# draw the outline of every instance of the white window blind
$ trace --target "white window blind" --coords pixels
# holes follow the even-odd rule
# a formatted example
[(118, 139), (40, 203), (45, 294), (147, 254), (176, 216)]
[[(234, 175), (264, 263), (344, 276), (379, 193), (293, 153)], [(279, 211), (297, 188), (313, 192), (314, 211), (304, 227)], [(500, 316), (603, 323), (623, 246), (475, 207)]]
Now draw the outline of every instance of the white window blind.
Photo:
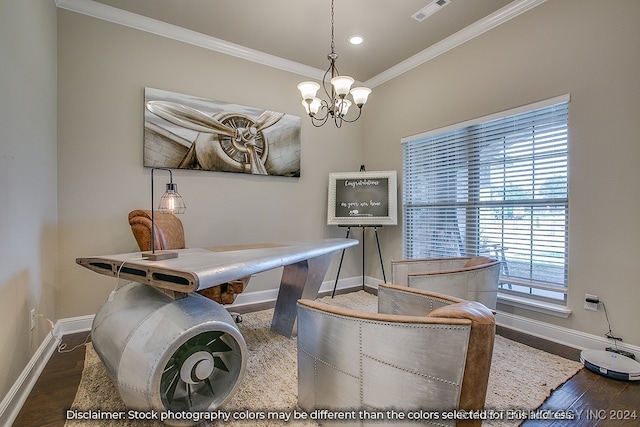
[(502, 261), (501, 290), (537, 298), (566, 301), (568, 250), (568, 96), (544, 106), (522, 107), (498, 117), (480, 119), (444, 130), (403, 139), (403, 252), (406, 259), (478, 255), (490, 255)]

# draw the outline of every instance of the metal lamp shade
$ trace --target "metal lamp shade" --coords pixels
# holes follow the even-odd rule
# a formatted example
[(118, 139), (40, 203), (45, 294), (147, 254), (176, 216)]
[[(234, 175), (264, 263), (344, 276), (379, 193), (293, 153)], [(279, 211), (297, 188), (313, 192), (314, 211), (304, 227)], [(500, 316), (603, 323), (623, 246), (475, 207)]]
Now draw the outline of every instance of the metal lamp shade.
[(158, 208), (159, 211), (172, 213), (175, 214), (181, 214), (185, 212), (186, 206), (182, 197), (177, 191), (177, 184), (172, 182), (166, 184), (166, 192), (162, 196), (159, 203)]

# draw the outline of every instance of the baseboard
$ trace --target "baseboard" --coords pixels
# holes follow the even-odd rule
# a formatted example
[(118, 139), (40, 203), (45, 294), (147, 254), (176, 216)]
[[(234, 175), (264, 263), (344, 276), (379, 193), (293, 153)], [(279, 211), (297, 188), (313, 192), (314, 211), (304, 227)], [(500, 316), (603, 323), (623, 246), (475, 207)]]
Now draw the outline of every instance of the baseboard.
[[(278, 289), (273, 289), (264, 291), (244, 292), (238, 295), (237, 295), (235, 302), (233, 304), (225, 306), (231, 310), (235, 308), (257, 305), (276, 301), (278, 293)], [(336, 290), (345, 290), (354, 289), (362, 286), (361, 277), (353, 277), (355, 278), (340, 279), (336, 288)], [(319, 291), (319, 295), (331, 294), (334, 288), (335, 280), (330, 281), (324, 281), (321, 286)]]
[(58, 340), (52, 334), (48, 334), (32, 357), (0, 404), (0, 426), (11, 426), (15, 420), (40, 375), (57, 346)]
[[(614, 346), (613, 342), (606, 338), (578, 331), (531, 319), (524, 317), (498, 311), (496, 314), (496, 323), (501, 326), (519, 331), (534, 336), (581, 350), (590, 349), (599, 349), (603, 350), (607, 347)], [(640, 359), (640, 347), (620, 342), (617, 344), (618, 348), (628, 351), (636, 355), (636, 359)]]
[(77, 317), (62, 319), (57, 322), (54, 331), (55, 336), (63, 337), (66, 335), (90, 331), (92, 326), (93, 318), (94, 320), (95, 315), (86, 315)]

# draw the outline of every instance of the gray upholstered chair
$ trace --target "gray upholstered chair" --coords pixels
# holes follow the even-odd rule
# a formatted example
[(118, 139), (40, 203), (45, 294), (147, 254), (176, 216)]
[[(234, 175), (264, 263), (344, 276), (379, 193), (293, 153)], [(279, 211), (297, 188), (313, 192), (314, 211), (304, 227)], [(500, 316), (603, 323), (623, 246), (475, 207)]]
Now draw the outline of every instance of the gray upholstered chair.
[(501, 261), (483, 256), (461, 258), (445, 258), (423, 259), (392, 261), (392, 283), (410, 287), (444, 294), (472, 301), (477, 301), (492, 309), (496, 308)]
[[(406, 413), (464, 410), (483, 410), (485, 402), (495, 334), (495, 320), (491, 311), (479, 303), (394, 285), (380, 285), (378, 292), (378, 313), (370, 313), (328, 305), (318, 301), (298, 300), (298, 404), (304, 410), (327, 409), (331, 411), (353, 411), (384, 412), (392, 409)], [(361, 425), (395, 425), (391, 420), (365, 422)], [(455, 425), (455, 422), (439, 419), (437, 425)], [(353, 419), (335, 424), (354, 425)], [(457, 425), (480, 425), (478, 421)], [(426, 424), (429, 420), (421, 419), (415, 424)], [(406, 419), (399, 425), (407, 425)]]

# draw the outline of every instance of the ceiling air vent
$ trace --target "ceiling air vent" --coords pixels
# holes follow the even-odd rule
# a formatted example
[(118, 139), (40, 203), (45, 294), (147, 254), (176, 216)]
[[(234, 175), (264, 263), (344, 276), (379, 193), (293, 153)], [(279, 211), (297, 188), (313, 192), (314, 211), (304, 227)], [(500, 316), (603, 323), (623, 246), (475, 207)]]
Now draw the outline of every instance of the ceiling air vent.
[(452, 0), (434, 0), (426, 6), (412, 15), (412, 18), (420, 22), (424, 21), (427, 18), (437, 12), (445, 6), (449, 4)]

